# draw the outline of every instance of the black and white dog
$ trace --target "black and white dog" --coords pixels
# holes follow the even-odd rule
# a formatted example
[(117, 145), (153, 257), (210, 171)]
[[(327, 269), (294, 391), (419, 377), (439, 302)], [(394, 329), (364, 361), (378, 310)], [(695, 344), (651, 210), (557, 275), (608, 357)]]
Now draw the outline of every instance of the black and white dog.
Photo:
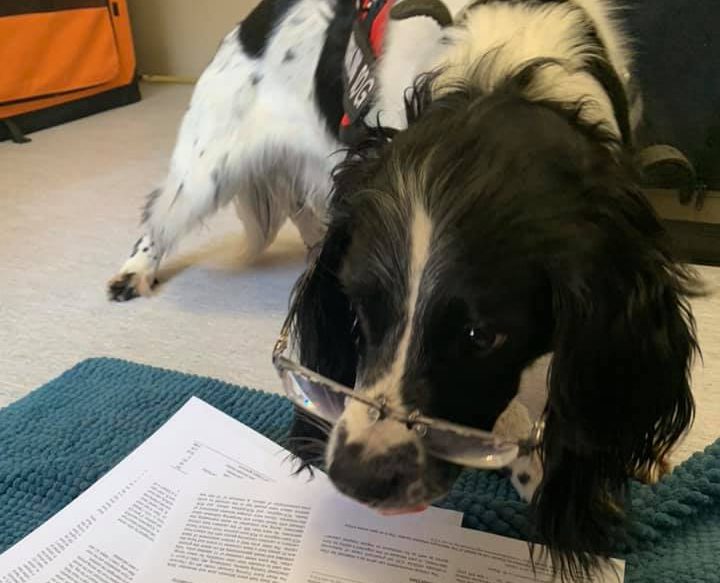
[[(528, 459), (519, 462), (530, 475), (516, 482), (521, 493), (531, 499), (537, 533), (566, 573), (577, 573), (594, 565), (590, 553), (606, 554), (622, 511), (628, 478), (655, 476), (671, 447), (689, 426), (694, 411), (687, 373), (697, 345), (687, 299), (695, 285), (691, 274), (673, 262), (660, 224), (638, 188), (630, 153), (638, 109), (629, 95), (630, 54), (606, 0), (421, 0), (387, 23), (369, 111), (364, 111), (364, 137), (346, 153), (338, 131), (343, 114), (343, 63), (357, 10), (354, 0), (266, 0), (225, 40), (198, 84), (181, 127), (166, 181), (149, 197), (143, 217), (144, 233), (108, 290), (115, 301), (150, 294), (159, 264), (181, 237), (220, 207), (233, 201), (256, 254), (268, 246), (289, 217), (318, 261), (294, 296), (295, 330), (303, 365), (402, 409), (496, 432), (522, 418), (513, 405), (522, 372), (542, 354), (552, 353), (540, 470)], [(428, 502), (449, 488), (460, 469), (419, 452), (411, 481), (393, 452), (411, 439), (401, 425), (356, 423), (350, 407), (330, 434), (325, 456), (330, 476), (344, 492), (375, 492), (368, 504), (391, 509)]]

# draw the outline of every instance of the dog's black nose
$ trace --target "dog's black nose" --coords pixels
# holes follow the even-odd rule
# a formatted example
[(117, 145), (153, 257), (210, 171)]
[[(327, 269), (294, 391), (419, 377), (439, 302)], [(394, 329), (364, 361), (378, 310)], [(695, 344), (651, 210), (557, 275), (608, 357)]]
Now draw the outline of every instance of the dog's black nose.
[(337, 443), (335, 448), (332, 462), (328, 470), (328, 475), (338, 489), (345, 494), (363, 503), (381, 506), (398, 506), (417, 503), (423, 497), (422, 472), (418, 448), (415, 444), (409, 443), (396, 446), (376, 455), (366, 451), (364, 447), (358, 444)]

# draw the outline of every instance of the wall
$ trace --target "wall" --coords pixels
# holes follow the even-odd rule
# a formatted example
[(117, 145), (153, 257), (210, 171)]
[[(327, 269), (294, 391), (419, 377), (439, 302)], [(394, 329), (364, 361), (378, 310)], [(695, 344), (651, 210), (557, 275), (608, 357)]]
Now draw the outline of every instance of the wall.
[(139, 72), (145, 74), (184, 76), (197, 78), (214, 54), (220, 41), (255, 5), (255, 0), (128, 0), (135, 41)]

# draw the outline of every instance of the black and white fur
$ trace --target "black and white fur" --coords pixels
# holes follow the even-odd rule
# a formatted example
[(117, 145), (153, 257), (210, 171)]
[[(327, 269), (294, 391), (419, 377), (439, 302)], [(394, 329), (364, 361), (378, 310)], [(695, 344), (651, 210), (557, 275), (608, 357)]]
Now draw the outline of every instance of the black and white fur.
[[(317, 249), (317, 265), (299, 281), (292, 306), (300, 359), (306, 366), (406, 411), (415, 411), (472, 426), (522, 436), (530, 421), (515, 400), (522, 373), (541, 355), (552, 352), (544, 442), (539, 456), (521, 458), (514, 466), (513, 483), (532, 504), (537, 533), (565, 574), (575, 575), (595, 565), (591, 553), (607, 556), (621, 521), (628, 478), (654, 476), (694, 415), (687, 372), (697, 345), (687, 299), (693, 288), (693, 276), (672, 261), (660, 223), (639, 191), (630, 155), (639, 109), (629, 95), (629, 52), (606, 0), (447, 0), (455, 24), (446, 28), (425, 16), (390, 22), (378, 67), (379, 93), (367, 120), (369, 139), (346, 155), (336, 133), (341, 115), (341, 65), (355, 9), (352, 0), (266, 0), (226, 39), (199, 82), (182, 124), (166, 181), (149, 197), (143, 217), (144, 233), (109, 289), (114, 300), (150, 294), (159, 264), (182, 236), (223, 205), (234, 202), (254, 254), (264, 250), (288, 217), (295, 223), (309, 248)], [(460, 469), (428, 455), (417, 433), (385, 419), (371, 425), (364, 407), (350, 403), (335, 428), (319, 428), (298, 417), (293, 436), (303, 458), (321, 455), (337, 488), (374, 507), (391, 511), (429, 502), (446, 493)]]

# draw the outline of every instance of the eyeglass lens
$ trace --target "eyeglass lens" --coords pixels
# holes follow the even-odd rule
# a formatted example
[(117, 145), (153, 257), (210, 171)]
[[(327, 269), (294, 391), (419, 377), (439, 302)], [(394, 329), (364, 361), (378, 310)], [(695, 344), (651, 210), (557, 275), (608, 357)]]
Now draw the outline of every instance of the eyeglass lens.
[(477, 436), (463, 435), (453, 431), (435, 428), (431, 428), (426, 441), (429, 452), (435, 456), (463, 466), (487, 469), (498, 469), (506, 466), (517, 458), (519, 451), (519, 446), (511, 443), (503, 443), (490, 439), (486, 441)]
[(306, 410), (332, 424), (340, 418), (344, 409), (344, 397), (327, 389), (322, 385), (316, 384), (303, 376), (290, 371), (285, 371), (283, 378), (287, 394), (292, 401)]

